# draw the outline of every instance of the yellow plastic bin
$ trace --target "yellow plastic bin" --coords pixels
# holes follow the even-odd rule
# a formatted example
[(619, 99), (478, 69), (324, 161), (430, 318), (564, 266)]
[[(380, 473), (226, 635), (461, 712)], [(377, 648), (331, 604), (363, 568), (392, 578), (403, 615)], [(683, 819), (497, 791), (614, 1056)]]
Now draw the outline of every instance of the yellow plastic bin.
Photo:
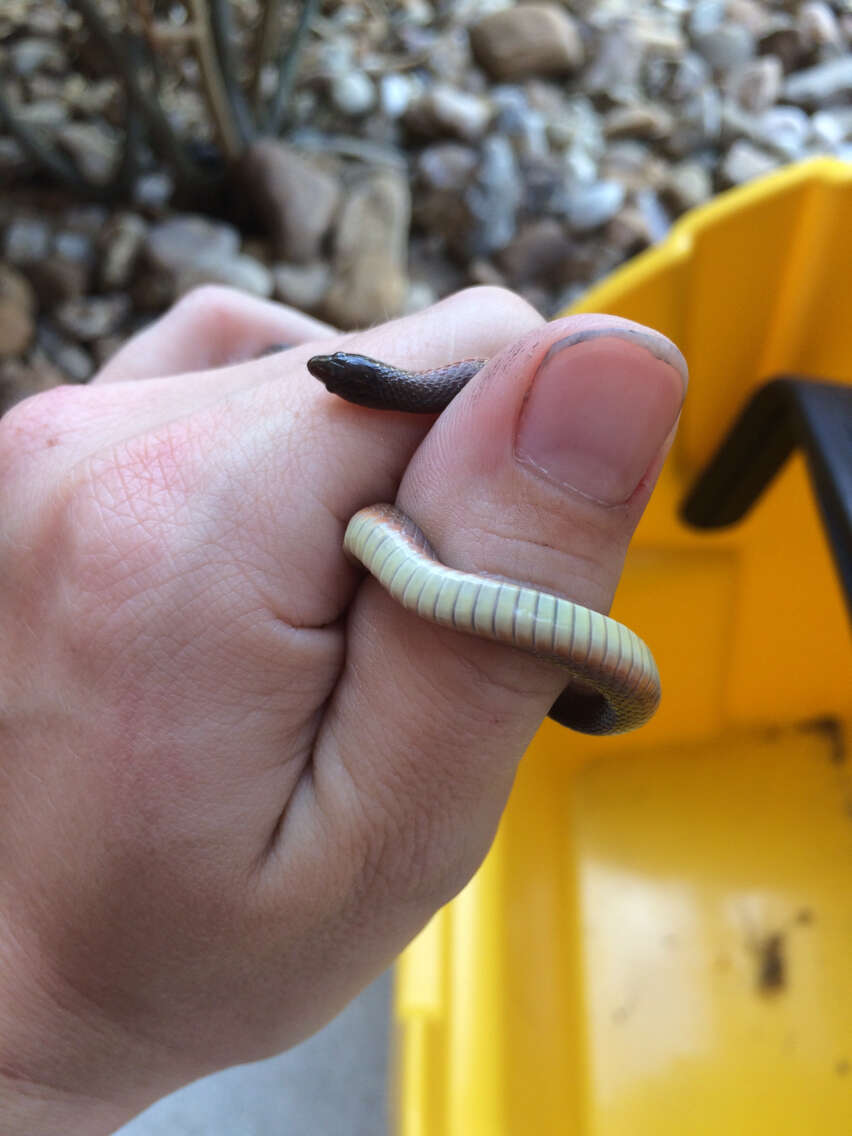
[(852, 384), (852, 165), (820, 158), (726, 194), (680, 221), (664, 244), (640, 257), (590, 292), (574, 310), (611, 312), (648, 323), (673, 337), (690, 361), (691, 385), (675, 447), (633, 543), (613, 613), (649, 641), (661, 668), (664, 702), (649, 727), (618, 738), (587, 738), (545, 723), (525, 757), (493, 851), (469, 887), (435, 917), (397, 964), (393, 1130), (401, 1136), (511, 1136), (558, 1133), (574, 1136), (851, 1136), (852, 1120), (852, 643), (842, 594), (802, 457), (793, 457), (741, 524), (701, 533), (679, 520), (680, 505), (752, 391), (781, 371)]

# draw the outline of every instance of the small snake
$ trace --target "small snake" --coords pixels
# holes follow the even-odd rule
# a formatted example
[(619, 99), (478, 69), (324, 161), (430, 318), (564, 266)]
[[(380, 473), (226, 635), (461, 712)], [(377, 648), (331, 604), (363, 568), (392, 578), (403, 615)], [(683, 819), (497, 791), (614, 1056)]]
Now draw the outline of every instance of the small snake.
[[(558, 596), (509, 580), (459, 571), (443, 564), (418, 525), (392, 505), (376, 504), (360, 510), (348, 521), (343, 548), (361, 563), (402, 606), (430, 622), (509, 645), (558, 664), (573, 677), (548, 714), (560, 724), (588, 734), (615, 734), (644, 725), (656, 710), (660, 697), (659, 673), (649, 648), (633, 631), (607, 616)], [(339, 352), (309, 359), (306, 367), (333, 393), (346, 400), (369, 408), (438, 414), (482, 367), (485, 360), (465, 360), (429, 371), (409, 372), (364, 356)]]

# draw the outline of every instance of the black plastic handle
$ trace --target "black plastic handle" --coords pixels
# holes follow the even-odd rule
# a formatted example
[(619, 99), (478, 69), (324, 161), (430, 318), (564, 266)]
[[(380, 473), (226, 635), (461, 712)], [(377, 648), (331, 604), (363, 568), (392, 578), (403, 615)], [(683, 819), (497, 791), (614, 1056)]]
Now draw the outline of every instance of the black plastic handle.
[(798, 445), (804, 453), (814, 490), (852, 620), (852, 386), (784, 375), (769, 381), (752, 396), (682, 505), (681, 515), (688, 524), (703, 529), (724, 527), (739, 521), (751, 508)]

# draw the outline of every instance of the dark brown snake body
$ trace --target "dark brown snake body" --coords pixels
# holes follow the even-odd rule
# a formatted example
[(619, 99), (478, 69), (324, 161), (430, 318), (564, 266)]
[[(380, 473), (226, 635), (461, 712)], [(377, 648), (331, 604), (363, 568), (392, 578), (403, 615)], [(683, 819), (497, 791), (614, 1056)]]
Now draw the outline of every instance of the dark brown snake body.
[[(464, 572), (444, 565), (416, 523), (391, 505), (378, 504), (359, 510), (349, 522), (343, 544), (402, 606), (431, 622), (509, 645), (561, 665), (573, 678), (550, 710), (551, 719), (584, 733), (605, 734), (624, 732), (644, 724), (653, 714), (661, 697), (658, 671), (650, 650), (638, 636), (615, 620), (564, 598), (518, 582)], [(370, 408), (421, 413), (440, 413), (484, 364), (485, 360), (466, 360), (428, 371), (410, 372), (361, 355), (339, 352), (308, 359), (308, 370), (333, 393), (350, 402)]]

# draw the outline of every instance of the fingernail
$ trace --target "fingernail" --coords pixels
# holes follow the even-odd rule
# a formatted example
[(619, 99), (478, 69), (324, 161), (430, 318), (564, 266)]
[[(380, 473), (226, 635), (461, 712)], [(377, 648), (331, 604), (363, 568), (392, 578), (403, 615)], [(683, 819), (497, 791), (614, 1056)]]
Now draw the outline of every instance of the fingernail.
[(627, 328), (595, 328), (579, 331), (553, 345), (540, 365), (522, 409), (516, 441), (516, 457), (546, 477), (605, 504), (621, 504), (632, 495), (672, 429), (680, 409), (686, 385), (686, 366), (679, 351), (666, 339), (646, 330)]

